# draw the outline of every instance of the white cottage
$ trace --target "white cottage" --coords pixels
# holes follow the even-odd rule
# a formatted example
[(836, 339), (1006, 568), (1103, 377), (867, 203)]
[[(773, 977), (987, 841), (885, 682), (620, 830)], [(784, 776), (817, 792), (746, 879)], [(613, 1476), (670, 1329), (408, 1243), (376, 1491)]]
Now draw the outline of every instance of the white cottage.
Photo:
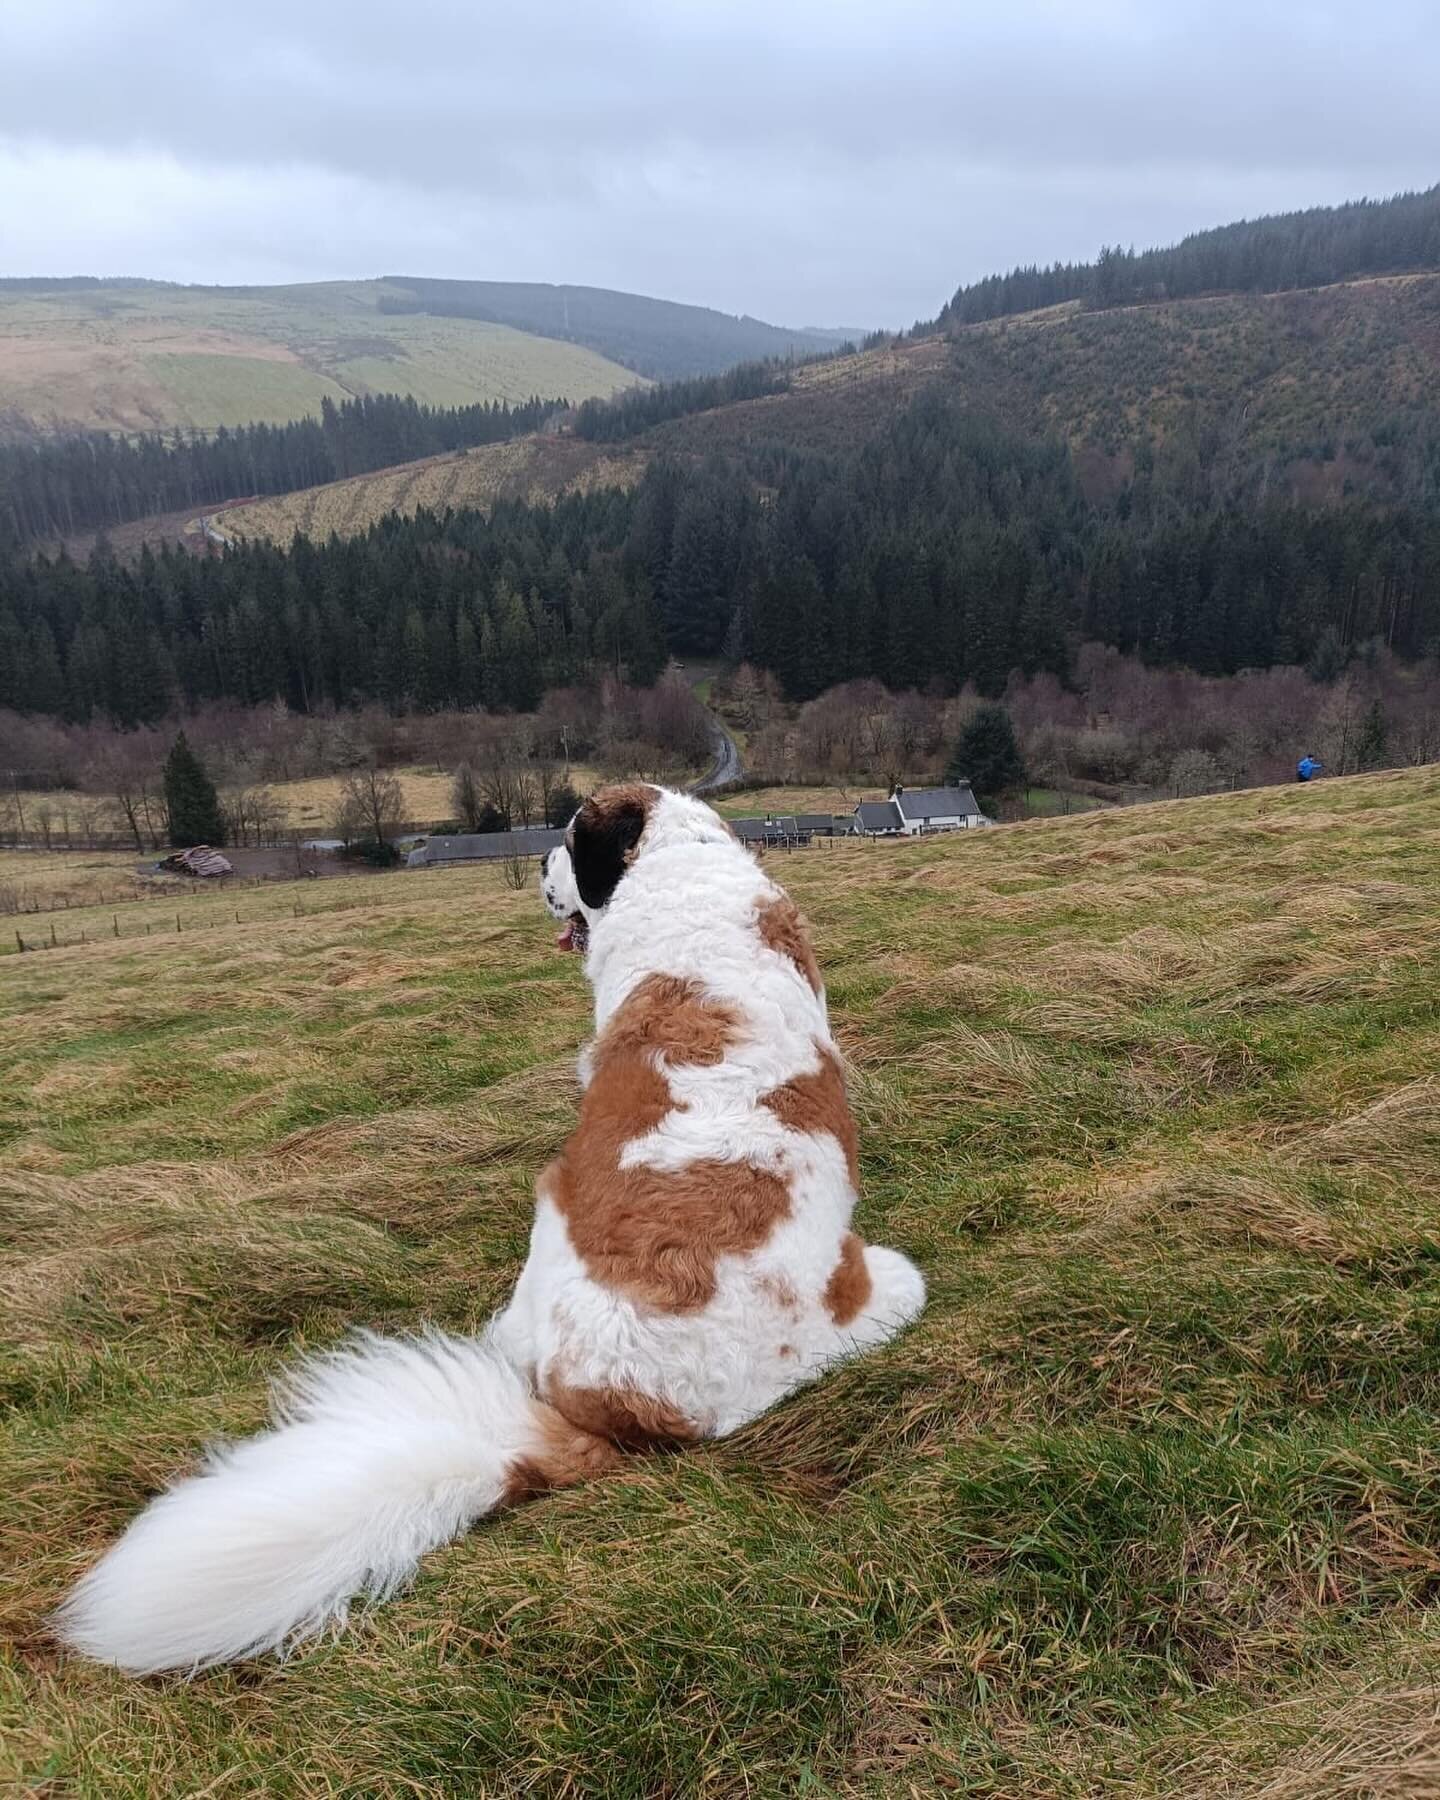
[(907, 790), (897, 784), (887, 801), (861, 803), (856, 809), (857, 824), (861, 834), (875, 836), (899, 836), (973, 828), (990, 823), (980, 809), (968, 783), (945, 787)]

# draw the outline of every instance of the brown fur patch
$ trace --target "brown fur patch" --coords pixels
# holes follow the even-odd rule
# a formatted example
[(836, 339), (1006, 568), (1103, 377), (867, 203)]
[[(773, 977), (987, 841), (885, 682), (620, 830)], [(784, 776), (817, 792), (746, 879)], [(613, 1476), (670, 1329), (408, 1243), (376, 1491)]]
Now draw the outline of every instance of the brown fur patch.
[(665, 1402), (629, 1387), (580, 1387), (553, 1378), (546, 1383), (545, 1393), (547, 1401), (582, 1431), (632, 1450), (656, 1445), (696, 1442), (700, 1433), (682, 1413)]
[(767, 947), (790, 960), (800, 971), (813, 991), (818, 995), (822, 988), (822, 978), (810, 941), (805, 921), (797, 906), (787, 895), (780, 894), (757, 909), (757, 927), (761, 940)]
[(872, 1284), (864, 1257), (864, 1244), (854, 1232), (847, 1232), (842, 1242), (840, 1256), (824, 1290), (824, 1303), (834, 1323), (842, 1327), (853, 1321), (870, 1298)]
[(714, 1294), (716, 1258), (757, 1248), (789, 1210), (789, 1188), (775, 1175), (744, 1162), (704, 1160), (674, 1172), (619, 1166), (626, 1143), (653, 1130), (675, 1106), (662, 1066), (711, 1066), (721, 1061), (739, 1026), (733, 1008), (706, 1000), (697, 984), (652, 976), (638, 986), (596, 1042), (591, 1077), (576, 1130), (539, 1182), (565, 1216), (572, 1241), (593, 1279), (642, 1303), (670, 1313), (702, 1308)]
[(605, 1057), (640, 1056), (647, 1052), (679, 1065), (713, 1066), (721, 1062), (738, 1036), (739, 1018), (733, 1007), (707, 998), (697, 982), (654, 974), (639, 982), (596, 1043), (596, 1064)]
[(556, 1488), (573, 1485), (613, 1468), (621, 1459), (616, 1447), (603, 1433), (592, 1433), (549, 1405), (535, 1407), (543, 1443), (533, 1454), (517, 1458), (508, 1471), (500, 1502), (502, 1506), (513, 1505)]
[(760, 1103), (772, 1112), (785, 1126), (804, 1133), (827, 1132), (835, 1136), (844, 1150), (851, 1185), (858, 1190), (859, 1180), (858, 1153), (858, 1132), (848, 1102), (843, 1068), (832, 1049), (820, 1047), (821, 1068), (813, 1074), (797, 1077), (762, 1096)]
[(642, 782), (611, 783), (597, 790), (585, 803), (602, 822), (632, 809), (638, 809), (647, 816), (658, 798), (659, 789)]

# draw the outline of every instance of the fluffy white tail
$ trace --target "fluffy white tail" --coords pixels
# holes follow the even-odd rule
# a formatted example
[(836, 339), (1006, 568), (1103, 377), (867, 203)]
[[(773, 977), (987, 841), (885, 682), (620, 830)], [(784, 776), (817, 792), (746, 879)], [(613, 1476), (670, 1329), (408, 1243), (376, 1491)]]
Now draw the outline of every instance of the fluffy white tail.
[(304, 1364), (287, 1379), (277, 1398), (274, 1428), (253, 1439), (211, 1451), (204, 1470), (155, 1500), (70, 1595), (57, 1617), (59, 1633), (78, 1650), (134, 1673), (189, 1670), (282, 1647), (344, 1621), (352, 1597), (388, 1595), (407, 1579), (422, 1556), (528, 1486), (575, 1478), (605, 1450), (534, 1399), (524, 1379), (488, 1342), (436, 1335), (402, 1342), (364, 1336), (344, 1350)]

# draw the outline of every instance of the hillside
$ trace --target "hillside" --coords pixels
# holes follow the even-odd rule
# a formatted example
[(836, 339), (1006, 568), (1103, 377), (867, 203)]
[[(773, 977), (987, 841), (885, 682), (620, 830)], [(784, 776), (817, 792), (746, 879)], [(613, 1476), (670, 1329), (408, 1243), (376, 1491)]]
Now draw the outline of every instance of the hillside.
[(1348, 484), (1390, 493), (1436, 482), (1435, 421), (1440, 404), (1440, 273), (1352, 281), (1293, 293), (1207, 297), (1096, 311), (1072, 305), (971, 325), (797, 370), (788, 392), (680, 420), (654, 434), (659, 444), (696, 451), (778, 442), (833, 452), (889, 419), (921, 388), (939, 386), (1014, 430), (1064, 439), (1079, 456), (1082, 475), (1101, 466), (1128, 476), (1138, 444), (1180, 445), (1235, 480), (1264, 471), (1269, 492), (1290, 487), (1301, 497), (1338, 497)]
[[(1436, 1720), (1437, 1366), (1440, 1054), (1440, 774), (1433, 769), (1046, 822), (906, 846), (833, 846), (784, 859), (783, 875), (812, 917), (862, 1128), (862, 1230), (912, 1252), (931, 1278), (932, 1304), (913, 1332), (719, 1446), (635, 1463), (620, 1477), (534, 1503), (428, 1560), (415, 1590), (295, 1662), (139, 1686), (56, 1654), (43, 1619), (79, 1568), (204, 1439), (256, 1426), (268, 1377), (359, 1319), (401, 1330), (429, 1319), (469, 1331), (501, 1300), (524, 1251), (532, 1180), (574, 1118), (573, 1057), (590, 1024), (579, 967), (557, 956), (536, 899), (477, 869), (306, 886), (191, 899), (181, 935), (143, 937), (142, 907), (116, 908), (121, 937), (0, 961), (0, 1333), (12, 1411), (0, 1523), (9, 1582), (0, 1618), (0, 1787), (134, 1798), (185, 1791), (353, 1794), (896, 1794), (1280, 1796), (1427, 1792)], [(110, 910), (65, 916), (62, 941), (111, 930)]]
[(392, 275), (385, 278), (381, 308), (387, 312), (419, 312), (434, 317), (490, 320), (547, 337), (583, 344), (651, 378), (669, 380), (721, 372), (741, 362), (812, 354), (837, 348), (852, 333), (811, 328), (792, 330), (698, 306), (585, 286), (426, 279)]
[(147, 282), (56, 285), (0, 281), (0, 431), (96, 429), (129, 432), (287, 421), (319, 412), (322, 400), (381, 392), (405, 394), (430, 405), (459, 406), (494, 400), (517, 402), (536, 394), (574, 399), (608, 395), (638, 380), (633, 372), (581, 345), (556, 341), (479, 319), (439, 318), (381, 311), (385, 284), (362, 282), (247, 289), (197, 288)]
[(315, 539), (360, 534), (388, 514), (412, 515), (417, 508), (486, 508), (498, 500), (517, 499), (539, 504), (568, 492), (587, 492), (602, 486), (630, 487), (645, 470), (645, 453), (628, 445), (602, 446), (550, 434), (534, 434), (509, 442), (427, 459), (232, 508), (214, 514), (214, 527), (232, 539), (266, 539), (287, 544), (297, 530)]
[[(499, 448), (494, 461), (523, 463), (533, 498), (565, 491), (602, 448), (627, 451), (627, 471), (661, 452), (693, 457), (780, 445), (839, 455), (889, 425), (922, 391), (943, 392), (1018, 431), (1067, 441), (1088, 495), (1103, 500), (1134, 475), (1141, 445), (1191, 459), (1217, 487), (1321, 501), (1369, 491), (1388, 497), (1425, 497), (1440, 483), (1435, 420), (1440, 409), (1440, 273), (1361, 280), (1283, 294), (1218, 296), (1090, 312), (1072, 304), (896, 343), (796, 368), (785, 391), (680, 418), (617, 446), (586, 445), (561, 458), (543, 443)], [(403, 477), (388, 471), (348, 483), (333, 501), (302, 493), (228, 516), (237, 531), (286, 540), (299, 520), (320, 511), (342, 531), (368, 525), (393, 493), (410, 505)], [(451, 504), (486, 504), (495, 494), (485, 454), (444, 490)]]

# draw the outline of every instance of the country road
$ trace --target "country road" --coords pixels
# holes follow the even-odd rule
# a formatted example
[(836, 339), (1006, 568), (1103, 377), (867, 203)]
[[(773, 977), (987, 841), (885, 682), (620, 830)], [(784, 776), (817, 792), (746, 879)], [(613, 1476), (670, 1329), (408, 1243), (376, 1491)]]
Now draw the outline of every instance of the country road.
[(712, 743), (715, 760), (708, 773), (692, 785), (689, 791), (698, 795), (739, 780), (743, 774), (743, 766), (736, 743), (720, 720), (712, 712)]

